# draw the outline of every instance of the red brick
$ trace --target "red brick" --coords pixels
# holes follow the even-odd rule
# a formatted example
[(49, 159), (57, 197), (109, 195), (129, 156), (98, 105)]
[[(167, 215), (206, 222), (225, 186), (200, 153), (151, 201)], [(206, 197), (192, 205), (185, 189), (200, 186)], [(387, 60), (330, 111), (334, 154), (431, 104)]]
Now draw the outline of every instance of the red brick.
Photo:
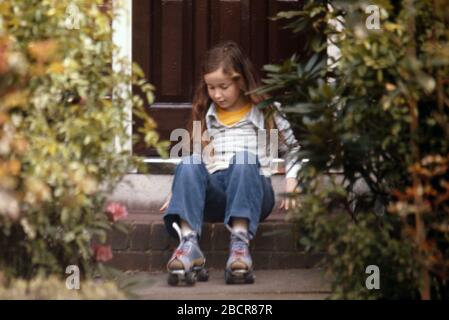
[(166, 270), (166, 266), (171, 256), (171, 252), (167, 251), (152, 251), (149, 255), (150, 271), (164, 271)]
[(252, 248), (253, 250), (262, 251), (273, 251), (275, 248), (275, 243), (274, 235), (269, 234), (274, 230), (273, 227), (274, 223), (263, 223), (259, 225), (258, 230), (255, 236), (252, 241)]
[(209, 223), (205, 223), (204, 225), (203, 223), (202, 233), (200, 241), (200, 248), (204, 251), (208, 251), (212, 249), (212, 235), (213, 225)]
[(149, 257), (146, 253), (123, 252), (115, 252), (112, 260), (108, 262), (108, 265), (112, 266), (121, 270), (128, 271), (136, 271), (134, 270), (143, 271), (149, 271)]
[(136, 224), (138, 225), (134, 225), (133, 229), (130, 235), (130, 240), (131, 244), (130, 245), (130, 249), (134, 251), (145, 251), (149, 249), (150, 245), (150, 240), (151, 226), (147, 224)]
[(223, 223), (216, 223), (213, 225), (212, 234), (212, 244), (213, 242), (212, 249), (215, 251), (222, 251), (227, 250), (229, 249), (230, 233), (225, 227)]
[(149, 244), (151, 250), (172, 250), (177, 244), (176, 240), (171, 238), (165, 228), (165, 225), (162, 223), (156, 223), (156, 222), (151, 225), (151, 232)]
[(223, 251), (214, 251), (212, 252), (205, 252), (206, 260), (206, 268), (218, 269), (222, 269), (224, 270), (227, 258), (228, 258), (228, 253)]
[(108, 240), (107, 241), (111, 246), (113, 250), (127, 250), (129, 245), (129, 235), (122, 232), (118, 230), (113, 230), (109, 231), (107, 236)]
[(280, 231), (274, 237), (275, 246), (275, 250), (278, 251), (296, 251), (296, 239), (295, 234), (294, 234), (292, 229), (292, 225), (287, 223), (280, 223), (275, 226), (276, 231)]

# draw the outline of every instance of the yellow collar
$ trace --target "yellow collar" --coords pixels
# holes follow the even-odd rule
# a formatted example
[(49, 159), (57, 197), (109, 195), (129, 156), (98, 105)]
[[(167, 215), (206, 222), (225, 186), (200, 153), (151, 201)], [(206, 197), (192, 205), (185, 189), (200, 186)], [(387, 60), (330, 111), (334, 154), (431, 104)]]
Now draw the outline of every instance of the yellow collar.
[(235, 111), (227, 111), (217, 106), (217, 115), (220, 122), (228, 126), (238, 122), (239, 121), (245, 117), (247, 113), (251, 110), (253, 104), (249, 103), (247, 105)]

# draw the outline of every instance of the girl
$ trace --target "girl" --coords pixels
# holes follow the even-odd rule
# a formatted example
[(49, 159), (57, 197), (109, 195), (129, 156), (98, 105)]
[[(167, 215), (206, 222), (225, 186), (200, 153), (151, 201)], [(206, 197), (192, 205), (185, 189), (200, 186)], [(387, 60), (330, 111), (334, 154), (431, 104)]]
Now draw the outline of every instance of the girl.
[[(225, 270), (225, 283), (232, 283), (240, 277), (247, 283), (254, 283), (253, 265), (249, 250), (249, 242), (255, 235), (260, 221), (266, 219), (274, 207), (275, 199), (270, 176), (271, 153), (263, 152), (259, 154), (257, 136), (259, 130), (278, 129), (280, 134), (279, 145), (279, 152), (285, 155), (286, 165), (286, 192), (293, 192), (297, 184), (296, 178), (299, 167), (295, 162), (295, 154), (299, 147), (288, 122), (274, 105), (262, 110), (255, 107), (268, 97), (253, 93), (256, 88), (260, 87), (260, 81), (251, 63), (236, 43), (228, 41), (217, 45), (206, 53), (202, 69), (202, 75), (194, 96), (190, 126), (191, 147), (193, 143), (193, 122), (200, 124), (202, 136), (205, 131), (213, 131), (213, 142), (201, 141), (203, 150), (212, 147), (212, 157), (206, 157), (196, 154), (183, 158), (176, 168), (172, 187), (171, 198), (161, 207), (161, 211), (166, 210), (164, 220), (168, 231), (172, 236), (177, 234), (181, 242), (168, 262), (169, 282), (172, 286), (178, 283), (178, 275), (183, 275), (187, 283), (194, 284), (197, 273), (200, 280), (207, 280), (208, 276), (204, 268), (205, 258), (198, 244), (203, 222), (224, 222), (231, 233), (230, 242), (230, 251)], [(289, 203), (287, 199), (282, 201), (280, 208), (289, 209)]]

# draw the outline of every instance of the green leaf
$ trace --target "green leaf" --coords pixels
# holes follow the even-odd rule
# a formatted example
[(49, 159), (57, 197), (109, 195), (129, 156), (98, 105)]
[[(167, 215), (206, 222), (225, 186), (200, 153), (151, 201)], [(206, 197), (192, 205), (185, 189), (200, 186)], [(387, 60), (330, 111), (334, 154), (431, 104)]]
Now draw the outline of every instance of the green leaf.
[(311, 56), (311, 57), (308, 61), (304, 69), (306, 73), (307, 72), (310, 72), (317, 61), (318, 61), (319, 55), (316, 53)]
[(278, 65), (264, 65), (263, 68), (264, 70), (269, 72), (278, 73), (281, 69), (282, 68)]

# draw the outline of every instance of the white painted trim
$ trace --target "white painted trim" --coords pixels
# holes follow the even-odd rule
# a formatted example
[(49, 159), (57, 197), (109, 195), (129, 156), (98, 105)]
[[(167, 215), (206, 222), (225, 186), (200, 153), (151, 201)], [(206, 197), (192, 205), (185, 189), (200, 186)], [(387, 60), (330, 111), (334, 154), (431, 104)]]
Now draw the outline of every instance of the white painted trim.
[[(112, 36), (114, 45), (118, 46), (118, 51), (113, 57), (112, 66), (114, 71), (123, 71), (129, 75), (131, 75), (132, 69), (131, 70), (132, 62), (132, 0), (113, 0), (113, 8), (120, 8), (117, 12), (117, 17), (112, 22), (113, 34)], [(129, 139), (122, 146), (118, 140), (116, 140), (116, 151), (120, 152), (125, 150), (132, 154), (132, 136), (133, 132), (132, 123), (133, 118), (132, 115), (132, 101), (129, 101), (124, 107), (128, 116), (126, 120), (126, 129)], [(122, 83), (117, 90), (118, 94), (124, 90), (130, 92), (132, 89), (132, 83)], [(120, 59), (125, 59), (127, 63), (126, 70), (121, 70), (121, 66), (116, 62)], [(129, 173), (137, 173), (137, 168), (132, 168)], [(115, 93), (113, 97), (114, 100)]]
[(169, 163), (170, 164), (177, 164), (181, 162), (181, 159), (179, 158), (171, 159), (153, 158), (145, 158), (144, 161), (146, 163), (152, 163), (165, 164)]
[[(112, 21), (113, 35), (112, 34), (113, 42), (118, 48), (118, 52), (113, 56), (112, 67), (114, 72), (123, 71), (129, 75), (131, 75), (132, 53), (132, 0), (113, 0), (113, 7), (121, 8), (117, 12), (118, 14), (116, 18)], [(120, 144), (117, 138), (116, 145), (117, 152), (127, 150), (132, 154), (132, 103), (130, 100), (124, 107), (128, 115), (127, 124), (127, 132), (129, 136), (129, 140), (123, 145)], [(131, 90), (132, 86), (131, 83), (122, 83), (118, 89), (118, 93), (119, 95), (122, 89)], [(129, 64), (124, 71), (119, 64), (116, 62), (123, 57)]]

